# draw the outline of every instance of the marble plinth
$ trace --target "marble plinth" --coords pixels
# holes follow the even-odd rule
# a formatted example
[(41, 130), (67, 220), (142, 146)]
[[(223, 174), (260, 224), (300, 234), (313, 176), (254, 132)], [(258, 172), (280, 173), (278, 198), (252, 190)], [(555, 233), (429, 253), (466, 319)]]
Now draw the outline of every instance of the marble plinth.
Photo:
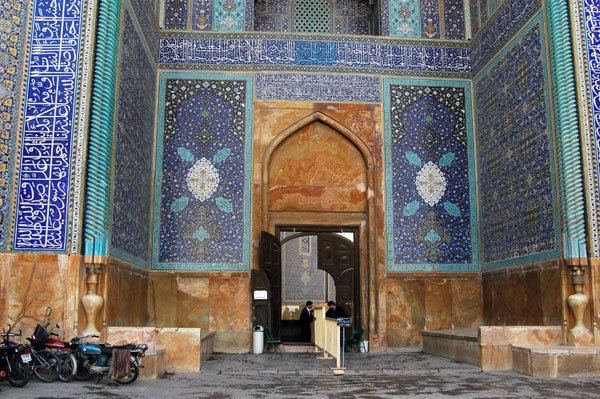
[(573, 377), (596, 377), (600, 376), (600, 348), (596, 347), (580, 347), (556, 345), (548, 346), (524, 345), (512, 346), (512, 358), (514, 370), (531, 376), (540, 377), (558, 378)]
[(146, 351), (146, 352), (142, 362), (143, 367), (139, 371), (139, 378), (144, 379), (152, 379), (161, 378), (165, 375), (166, 371), (166, 349), (154, 349)]

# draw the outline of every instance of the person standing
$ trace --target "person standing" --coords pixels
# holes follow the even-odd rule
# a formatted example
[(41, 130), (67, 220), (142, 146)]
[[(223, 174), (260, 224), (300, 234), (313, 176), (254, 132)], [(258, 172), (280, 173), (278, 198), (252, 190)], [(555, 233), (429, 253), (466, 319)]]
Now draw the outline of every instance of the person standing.
[(301, 333), (303, 342), (311, 342), (311, 324), (315, 319), (313, 312), (313, 305), (312, 301), (307, 301), (305, 306), (302, 310), (300, 316)]
[(337, 304), (333, 301), (329, 301), (327, 304), (329, 308), (326, 313), (326, 317), (331, 318), (344, 318), (348, 316), (342, 307), (335, 305)]

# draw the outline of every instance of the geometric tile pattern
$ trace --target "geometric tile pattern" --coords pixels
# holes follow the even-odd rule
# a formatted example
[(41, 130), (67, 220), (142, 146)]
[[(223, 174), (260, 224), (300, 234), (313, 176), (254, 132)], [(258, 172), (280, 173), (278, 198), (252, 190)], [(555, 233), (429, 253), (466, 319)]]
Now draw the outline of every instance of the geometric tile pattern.
[(411, 42), (406, 43), (381, 39), (350, 40), (346, 37), (335, 38), (330, 36), (326, 38), (295, 36), (286, 40), (285, 37), (275, 39), (265, 34), (234, 34), (218, 37), (201, 33), (190, 35), (170, 34), (166, 33), (161, 36), (159, 55), (159, 63), (166, 68), (202, 68), (235, 70), (288, 69), (294, 70), (315, 69), (322, 71), (330, 69), (334, 72), (339, 72), (344, 68), (356, 73), (363, 73), (367, 71), (384, 71), (388, 73), (414, 73), (435, 75), (452, 74), (470, 74), (470, 50), (460, 45), (446, 44), (437, 47), (432, 44), (416, 45)]
[(580, 92), (583, 98), (581, 105), (583, 109), (582, 116), (586, 151), (587, 175), (587, 186), (590, 197), (589, 199), (590, 207), (588, 220), (590, 224), (592, 247), (592, 252), (591, 256), (600, 257), (600, 229), (597, 216), (600, 212), (600, 176), (600, 32), (598, 28), (600, 24), (600, 10), (597, 6), (597, 2), (592, 0), (572, 0), (573, 17), (575, 22), (574, 26), (578, 28), (575, 33), (579, 71), (579, 78)]
[[(331, 6), (327, 7), (331, 10), (329, 24), (325, 32), (339, 34), (369, 35), (369, 0), (339, 0), (333, 1), (329, 0), (325, 2)], [(297, 0), (260, 0), (256, 2), (254, 31), (287, 32), (299, 31), (297, 18), (299, 18), (296, 8)], [(308, 2), (309, 5), (314, 3)]]
[(282, 73), (274, 74), (261, 73), (256, 75), (255, 95), (257, 99), (266, 100), (318, 101), (347, 102), (372, 102), (377, 103), (381, 102), (380, 78), (371, 76), (347, 75), (320, 75), (298, 74), (286, 74)]
[(144, 267), (148, 265), (150, 231), (153, 145), (154, 141), (154, 118), (147, 116), (155, 114), (155, 68), (151, 57), (143, 45), (143, 37), (139, 37), (129, 12), (125, 12), (120, 50), (121, 57), (119, 71), (119, 82), (115, 150), (113, 165), (112, 191), (111, 254)]
[(478, 141), (478, 157), (481, 230), (484, 268), (502, 267), (515, 262), (523, 263), (530, 259), (557, 256), (558, 238), (554, 180), (554, 171), (547, 73), (543, 32), (543, 21), (540, 15), (501, 53), (494, 60), (475, 81)]
[(153, 269), (238, 270), (247, 270), (249, 266), (250, 187), (252, 150), (251, 116), (252, 78), (245, 75), (211, 75), (187, 73), (164, 73), (160, 75), (159, 118), (157, 140), (153, 240)]
[[(503, 47), (506, 43), (541, 7), (541, 0), (508, 0), (502, 4), (494, 15), (494, 18), (486, 22), (485, 26), (481, 26), (477, 35), (473, 37), (471, 49), (472, 53), (472, 69), (475, 74), (482, 68), (499, 49)], [(482, 4), (487, 2), (487, 0), (483, 0)]]
[(159, 40), (159, 31), (154, 12), (152, 8), (148, 6), (148, 0), (129, 0), (132, 9), (133, 9), (141, 30), (148, 46), (151, 50), (152, 57), (156, 60)]
[(71, 167), (74, 133), (78, 100), (78, 77), (80, 62), (82, 20), (85, 1), (51, 1), (35, 0), (33, 4), (32, 28), (30, 37), (31, 49), (26, 67), (26, 77), (27, 87), (22, 102), (24, 122), (20, 134), (19, 179), (13, 249), (55, 251), (63, 251), (67, 249), (71, 184)]
[(0, 113), (1, 117), (0, 134), (0, 249), (8, 246), (7, 240), (9, 235), (8, 228), (8, 213), (10, 209), (10, 185), (12, 178), (12, 159), (14, 155), (14, 145), (13, 127), (17, 118), (17, 99), (20, 77), (20, 62), (22, 55), (24, 38), (22, 34), (22, 28), (26, 21), (27, 1), (21, 0), (5, 0), (0, 5), (0, 25), (2, 29), (0, 36)]
[(419, 271), (439, 270), (443, 271), (478, 270), (478, 251), (472, 132), (470, 120), (470, 84), (466, 82), (435, 81), (385, 80), (386, 154), (387, 219), (388, 227), (388, 270)]
[(165, 0), (164, 25), (166, 29), (204, 31), (210, 30), (217, 31), (251, 31), (253, 27), (254, 0)]

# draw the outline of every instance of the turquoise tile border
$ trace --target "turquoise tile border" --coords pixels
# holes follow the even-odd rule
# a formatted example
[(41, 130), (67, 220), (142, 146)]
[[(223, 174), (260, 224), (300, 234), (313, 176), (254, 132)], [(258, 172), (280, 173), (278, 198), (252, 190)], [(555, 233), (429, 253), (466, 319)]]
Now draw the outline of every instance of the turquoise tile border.
[[(487, 263), (484, 263), (483, 248), (481, 249), (482, 253), (482, 263), (481, 270), (486, 271), (522, 264), (546, 260), (560, 257), (561, 251), (560, 252), (561, 245), (558, 212), (558, 206), (556, 180), (556, 173), (554, 141), (550, 101), (549, 71), (547, 63), (546, 40), (544, 29), (545, 25), (542, 12), (540, 11), (526, 24), (516, 36), (511, 39), (508, 43), (492, 60), (483, 70), (478, 73), (473, 82), (475, 88), (484, 75), (488, 73), (490, 69), (496, 66), (507, 53), (537, 24), (541, 24), (542, 30), (540, 36), (545, 89), (546, 115), (548, 123), (549, 141), (548, 145), (550, 156), (553, 205), (555, 240), (557, 247), (556, 249), (519, 257), (505, 259)], [(475, 113), (475, 120), (478, 119), (478, 111), (476, 106)], [(481, 202), (479, 206), (481, 209)]]
[[(186, 72), (161, 72), (159, 76), (159, 91), (156, 142), (155, 173), (152, 231), (152, 255), (151, 270), (189, 270), (212, 271), (237, 271), (250, 269), (251, 215), (251, 190), (252, 168), (252, 149), (253, 137), (252, 133), (253, 113), (253, 75), (239, 74), (217, 74)], [(201, 263), (166, 263), (158, 261), (160, 218), (160, 208), (162, 172), (164, 135), (164, 114), (165, 106), (164, 102), (166, 79), (203, 79), (226, 80), (245, 80), (247, 87), (245, 102), (246, 106), (246, 117), (244, 175), (244, 219), (243, 258), (242, 263), (233, 264)]]
[[(387, 272), (426, 272), (437, 271), (446, 272), (469, 271), (479, 271), (479, 241), (478, 232), (477, 209), (474, 149), (472, 112), (472, 101), (471, 82), (454, 80), (437, 80), (402, 78), (395, 79), (384, 79), (383, 85), (384, 95), (384, 137), (385, 149), (386, 219), (386, 246)], [(391, 85), (441, 86), (446, 87), (459, 87), (465, 89), (466, 122), (468, 143), (469, 189), (472, 259), (472, 263), (458, 264), (394, 264), (393, 225), (393, 205), (391, 188), (392, 184), (392, 155), (390, 105), (390, 96), (389, 91)]]

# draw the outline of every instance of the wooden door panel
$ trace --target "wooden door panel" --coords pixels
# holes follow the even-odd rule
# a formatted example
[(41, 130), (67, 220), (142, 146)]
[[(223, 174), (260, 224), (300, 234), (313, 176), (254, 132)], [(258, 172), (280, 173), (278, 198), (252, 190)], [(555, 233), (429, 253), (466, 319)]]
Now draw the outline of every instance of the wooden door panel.
[(271, 318), (269, 328), (274, 336), (279, 337), (281, 318), (281, 245), (278, 239), (272, 235), (266, 232), (261, 232), (260, 255), (259, 263), (261, 268), (267, 275), (270, 285), (270, 310)]

